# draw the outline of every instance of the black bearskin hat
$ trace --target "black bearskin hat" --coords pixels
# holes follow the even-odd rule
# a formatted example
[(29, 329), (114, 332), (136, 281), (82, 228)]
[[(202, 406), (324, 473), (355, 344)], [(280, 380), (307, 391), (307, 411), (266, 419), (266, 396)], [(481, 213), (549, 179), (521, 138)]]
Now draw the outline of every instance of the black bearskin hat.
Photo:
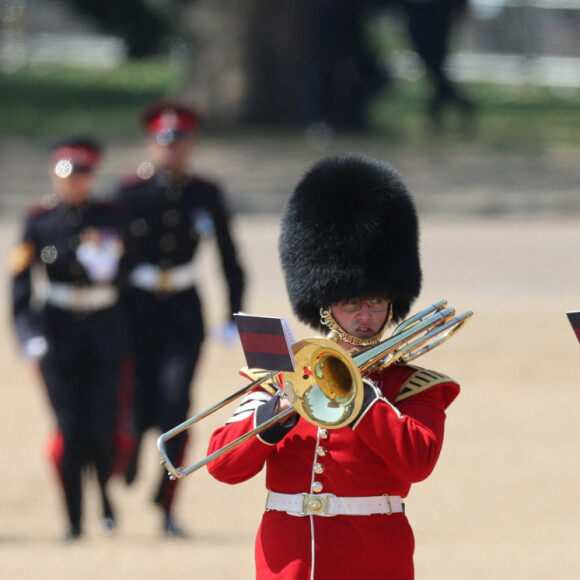
[(421, 285), (418, 220), (414, 204), (399, 173), (389, 164), (359, 155), (345, 155), (325, 159), (317, 163), (300, 181), (283, 211), (279, 247), (280, 257), (290, 301), (296, 317), (317, 330), (324, 328), (320, 323), (320, 308), (353, 297), (385, 296), (392, 301), (394, 323), (403, 320), (420, 291)]

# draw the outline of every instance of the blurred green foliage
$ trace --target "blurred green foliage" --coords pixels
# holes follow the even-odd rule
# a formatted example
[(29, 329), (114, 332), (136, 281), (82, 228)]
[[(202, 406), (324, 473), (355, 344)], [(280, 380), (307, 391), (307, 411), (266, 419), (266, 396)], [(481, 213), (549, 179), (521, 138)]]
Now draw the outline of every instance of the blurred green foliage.
[(170, 94), (178, 89), (180, 81), (179, 68), (167, 61), (157, 60), (139, 60), (126, 63), (114, 69), (76, 68), (47, 66), (22, 68), (9, 73), (0, 73), (0, 137), (13, 135), (35, 137), (43, 137), (66, 133), (90, 133), (100, 137), (134, 136), (140, 133), (136, 115), (142, 106), (153, 99)]
[(580, 113), (580, 88), (559, 89), (528, 84), (519, 85), (473, 84), (461, 85), (477, 105), (477, 115), (472, 119), (452, 110), (446, 111), (444, 129), (435, 135), (430, 129), (427, 116), (424, 112), (430, 89), (424, 78), (414, 81), (396, 81), (395, 86), (376, 99), (369, 113), (371, 125), (379, 132), (386, 133), (394, 143), (431, 144), (435, 141), (442, 145), (474, 141), (481, 145), (494, 148), (517, 147), (544, 149), (551, 147), (580, 147), (580, 134), (577, 129), (576, 123)]
[[(177, 93), (181, 85), (180, 67), (165, 60), (139, 60), (128, 62), (112, 70), (82, 69), (59, 67), (25, 68), (9, 73), (0, 73), (0, 137), (17, 136), (44, 137), (65, 133), (88, 132), (102, 138), (133, 137), (141, 134), (135, 115), (146, 102), (159, 97)], [(531, 85), (513, 85), (471, 84), (463, 87), (478, 104), (477, 122), (474, 126), (456, 112), (448, 112), (443, 132), (435, 135), (430, 131), (424, 109), (430, 88), (423, 77), (415, 80), (395, 79), (392, 86), (376, 98), (369, 112), (372, 133), (397, 144), (445, 146), (464, 143), (468, 140), (489, 147), (513, 147), (544, 148), (557, 146), (575, 147), (580, 145), (580, 135), (576, 124), (580, 109), (580, 89), (556, 89)]]

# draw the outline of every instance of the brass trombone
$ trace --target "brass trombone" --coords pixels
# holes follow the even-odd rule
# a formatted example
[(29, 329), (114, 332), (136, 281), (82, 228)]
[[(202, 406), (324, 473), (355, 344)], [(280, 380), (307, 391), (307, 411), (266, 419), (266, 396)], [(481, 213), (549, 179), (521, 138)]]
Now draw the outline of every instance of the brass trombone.
[(354, 420), (362, 407), (363, 397), (363, 387), (362, 378), (374, 370), (384, 368), (400, 360), (405, 362), (415, 359), (443, 343), (462, 327), (474, 313), (469, 311), (457, 316), (453, 308), (447, 307), (446, 300), (441, 300), (401, 323), (393, 332), (390, 338), (369, 349), (351, 356), (336, 343), (337, 337), (331, 332), (328, 338), (309, 338), (298, 342), (292, 347), (297, 370), (290, 372), (284, 371), (284, 384), (281, 395), (288, 397), (292, 406), (208, 456), (187, 468), (178, 468), (173, 465), (167, 454), (165, 443), (201, 420), (277, 375), (280, 371), (271, 371), (203, 411), (163, 434), (157, 439), (157, 445), (162, 457), (161, 464), (165, 466), (171, 479), (184, 478), (239, 445), (295, 412), (316, 426), (332, 429), (343, 427)]

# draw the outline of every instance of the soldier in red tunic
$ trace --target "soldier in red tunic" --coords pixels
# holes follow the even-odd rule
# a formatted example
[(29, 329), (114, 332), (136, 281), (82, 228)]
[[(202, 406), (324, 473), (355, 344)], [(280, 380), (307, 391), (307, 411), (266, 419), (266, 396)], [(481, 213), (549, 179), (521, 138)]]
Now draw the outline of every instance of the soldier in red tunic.
[[(208, 465), (209, 472), (220, 481), (232, 484), (247, 480), (266, 467), (267, 506), (255, 541), (256, 578), (323, 579), (408, 580), (413, 578), (414, 537), (403, 506), (412, 484), (428, 477), (437, 463), (443, 440), (446, 409), (459, 393), (459, 384), (440, 373), (399, 363), (371, 372), (364, 380), (364, 401), (359, 414), (349, 425), (335, 429), (322, 429), (294, 413)], [(360, 156), (341, 156), (322, 160), (300, 181), (284, 212), (279, 249), (290, 300), (296, 316), (317, 330), (339, 332), (341, 345), (352, 355), (379, 343), (386, 327), (405, 318), (421, 287), (417, 218), (414, 205), (399, 174), (390, 165)], [(288, 399), (259, 387), (247, 396), (227, 423), (212, 434), (208, 452), (213, 452), (288, 406)], [(275, 378), (280, 386), (284, 381), (282, 373)]]

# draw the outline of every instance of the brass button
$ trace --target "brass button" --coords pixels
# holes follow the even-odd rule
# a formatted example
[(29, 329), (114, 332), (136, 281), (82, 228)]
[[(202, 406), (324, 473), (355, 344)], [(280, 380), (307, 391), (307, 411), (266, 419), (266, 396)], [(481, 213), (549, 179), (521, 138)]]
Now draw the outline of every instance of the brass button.
[(328, 439), (329, 436), (328, 431), (327, 429), (320, 428), (319, 431), (319, 435), (321, 439)]
[(322, 446), (318, 446), (316, 450), (316, 454), (319, 456), (323, 457), (327, 454), (327, 450), (323, 447)]
[(325, 469), (323, 465), (319, 463), (316, 463), (314, 466), (314, 472), (317, 474), (321, 474), (323, 473)]
[(312, 489), (314, 493), (320, 493), (323, 489), (323, 484), (319, 482), (315, 481), (312, 485)]

